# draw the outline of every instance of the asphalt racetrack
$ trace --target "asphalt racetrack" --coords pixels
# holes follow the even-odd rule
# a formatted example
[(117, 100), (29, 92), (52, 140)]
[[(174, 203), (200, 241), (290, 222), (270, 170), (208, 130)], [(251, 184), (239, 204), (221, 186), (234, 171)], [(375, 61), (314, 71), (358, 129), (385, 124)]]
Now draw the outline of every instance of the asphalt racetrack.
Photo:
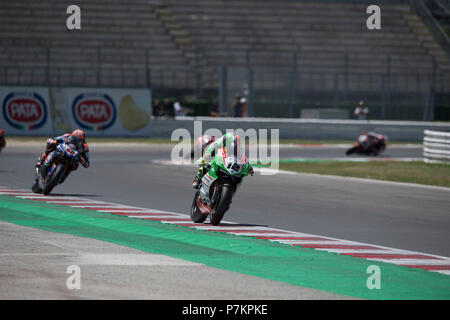
[[(450, 206), (450, 193), (449, 189), (365, 181), (305, 174), (289, 174), (263, 175), (257, 173), (244, 181), (224, 219), (231, 221), (273, 227), (291, 231), (302, 232), (450, 257), (450, 218), (447, 211)], [(68, 195), (141, 207), (152, 208), (188, 214), (194, 192), (190, 186), (196, 169), (192, 166), (178, 166), (155, 163), (155, 160), (170, 159), (171, 145), (156, 145), (90, 144), (91, 167), (87, 169), (81, 167), (70, 175), (64, 184), (56, 187), (52, 194)], [(18, 144), (8, 146), (0, 155), (0, 185), (16, 188), (30, 188), (34, 174), (34, 162), (45, 146)], [(345, 297), (271, 281), (272, 291), (260, 291), (268, 286), (268, 281), (240, 275), (241, 281), (254, 282), (254, 289), (248, 298), (301, 298), (341, 298)], [(38, 247), (48, 237), (43, 230), (30, 232), (4, 222), (2, 229), (11, 231), (9, 238), (2, 254), (20, 252), (30, 244)], [(280, 157), (342, 157), (346, 149), (341, 147), (319, 148), (289, 148), (280, 148)], [(384, 155), (392, 157), (421, 157), (421, 148), (390, 148)], [(207, 298), (208, 287), (189, 296), (175, 295), (174, 299)], [(243, 298), (239, 293), (239, 287), (229, 287), (220, 298)], [(74, 253), (58, 243), (60, 236), (51, 235), (50, 238), (58, 238), (50, 244), (63, 249), (49, 251), (70, 255)], [(162, 276), (168, 279), (189, 274), (176, 269), (164, 272)], [(132, 250), (111, 246), (110, 252), (106, 249), (101, 252), (137, 254)], [(64, 243), (85, 248), (96, 247), (95, 243), (77, 244), (66, 238)], [(145, 298), (170, 299), (169, 289), (160, 296), (141, 296)], [(95, 297), (109, 290), (102, 288), (83, 297)], [(14, 269), (12, 261), (5, 259), (1, 266)], [(112, 298), (124, 298), (119, 291), (111, 290)], [(216, 279), (226, 279), (228, 271), (220, 271)], [(68, 298), (67, 293), (63, 292), (49, 297)], [(29, 240), (20, 240), (20, 234), (31, 234)], [(138, 283), (138, 279), (132, 279), (126, 290), (131, 290), (132, 283)], [(23, 297), (30, 298), (30, 294), (22, 291)], [(39, 256), (31, 258), (39, 263)], [(179, 268), (187, 268), (181, 264)], [(136, 294), (128, 297), (136, 298)]]
[[(384, 183), (365, 182), (338, 178), (323, 177), (316, 175), (261, 175), (257, 173), (254, 177), (248, 176), (233, 199), (231, 210), (227, 212), (225, 219), (242, 223), (265, 225), (288, 230), (329, 236), (339, 238), (446, 256), (450, 256), (450, 218), (448, 214), (450, 199), (448, 190)], [(196, 168), (189, 166), (171, 166), (154, 163), (154, 160), (169, 159), (172, 146), (156, 145), (90, 145), (91, 168), (87, 169), (81, 167), (70, 175), (64, 184), (57, 186), (53, 194), (74, 195), (104, 201), (184, 213), (188, 215), (194, 191), (190, 188)], [(11, 147), (4, 150), (0, 157), (1, 183), (10, 187), (29, 188), (34, 175), (33, 166), (42, 149), (37, 145)], [(332, 156), (344, 153), (344, 148), (330, 148), (326, 150), (313, 147), (306, 150), (290, 148), (280, 149), (280, 157), (315, 157), (326, 152)], [(409, 156), (419, 156), (421, 149), (399, 148), (385, 153), (398, 155), (403, 151)]]

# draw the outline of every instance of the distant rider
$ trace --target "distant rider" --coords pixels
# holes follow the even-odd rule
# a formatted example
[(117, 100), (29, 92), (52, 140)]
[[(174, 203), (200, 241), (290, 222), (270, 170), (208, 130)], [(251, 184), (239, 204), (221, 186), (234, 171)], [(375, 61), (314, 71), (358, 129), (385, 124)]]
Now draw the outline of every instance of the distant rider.
[[(42, 155), (38, 160), (36, 166), (41, 168), (41, 177), (45, 178), (47, 174), (53, 163), (54, 159), (57, 154), (56, 149), (59, 144), (63, 143), (70, 144), (74, 145), (77, 151), (80, 152), (80, 161), (82, 165), (86, 168), (90, 167), (89, 156), (89, 149), (86, 141), (84, 132), (80, 129), (76, 129), (70, 134), (66, 134), (53, 138), (48, 139), (47, 142), (46, 149)], [(71, 170), (72, 172), (78, 168), (78, 163), (75, 163)]]
[(0, 153), (2, 150), (6, 145), (6, 135), (4, 130), (2, 129), (0, 129)]
[(370, 131), (372, 132), (362, 132), (361, 134), (360, 143), (363, 147), (365, 150), (369, 150), (371, 152), (377, 152), (377, 144), (385, 138), (383, 135), (377, 133)]
[[(196, 176), (194, 179), (192, 186), (195, 189), (197, 189), (203, 176), (208, 172), (210, 164), (213, 162), (216, 150), (223, 148), (227, 148), (227, 146), (233, 146), (237, 151), (240, 147), (239, 136), (233, 133), (227, 133), (219, 139), (208, 145), (204, 153), (202, 158), (200, 158), (201, 164), (199, 168)], [(243, 175), (245, 176), (249, 174), (253, 176), (254, 172), (253, 167), (248, 163), (248, 169), (243, 171)], [(227, 151), (227, 154), (233, 153), (232, 149), (231, 151)]]

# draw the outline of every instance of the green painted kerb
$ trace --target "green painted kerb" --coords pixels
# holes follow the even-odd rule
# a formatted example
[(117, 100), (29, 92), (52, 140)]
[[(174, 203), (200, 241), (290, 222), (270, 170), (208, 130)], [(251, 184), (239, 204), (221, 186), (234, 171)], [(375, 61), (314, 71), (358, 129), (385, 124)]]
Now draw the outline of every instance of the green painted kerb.
[[(0, 195), (0, 220), (49, 231), (64, 233), (106, 241), (152, 253), (165, 255), (228, 270), (311, 288), (357, 297), (372, 299), (450, 299), (450, 276), (427, 271), (377, 262), (304, 248), (274, 243), (269, 241), (217, 232), (195, 230), (190, 228), (165, 224), (155, 221), (135, 219), (104, 213), (99, 213), (92, 210), (67, 207)], [(366, 272), (367, 267), (374, 264), (381, 268), (381, 289), (368, 289), (366, 283), (369, 276)]]

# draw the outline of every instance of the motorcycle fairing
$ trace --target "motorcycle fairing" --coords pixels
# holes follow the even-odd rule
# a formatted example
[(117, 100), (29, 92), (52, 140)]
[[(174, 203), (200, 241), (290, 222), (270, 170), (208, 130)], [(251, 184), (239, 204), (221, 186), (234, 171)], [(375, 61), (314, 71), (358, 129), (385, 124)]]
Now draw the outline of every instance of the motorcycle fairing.
[(214, 183), (217, 179), (217, 166), (212, 165), (210, 170), (203, 176), (202, 180), (202, 184), (200, 190), (200, 195), (206, 200), (209, 205), (210, 203), (210, 195), (212, 190), (210, 189), (213, 187)]

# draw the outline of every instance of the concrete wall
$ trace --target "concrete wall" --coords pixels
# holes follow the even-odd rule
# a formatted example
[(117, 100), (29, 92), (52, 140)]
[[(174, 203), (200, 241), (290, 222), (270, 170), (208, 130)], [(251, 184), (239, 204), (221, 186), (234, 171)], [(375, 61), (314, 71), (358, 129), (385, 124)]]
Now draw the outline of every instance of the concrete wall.
[(150, 124), (151, 137), (165, 137), (170, 138), (173, 131), (178, 128), (186, 128), (194, 137), (194, 120), (202, 120), (202, 132), (211, 128), (216, 128), (225, 133), (226, 129), (241, 129), (246, 130), (252, 128), (257, 129), (269, 129), (268, 135), (270, 136), (270, 129), (279, 129), (279, 138), (321, 139), (345, 139), (354, 140), (363, 131), (374, 131), (388, 136), (390, 141), (423, 142), (423, 133), (425, 129), (441, 131), (450, 131), (450, 123), (399, 121), (374, 121), (340, 120), (298, 119), (270, 119), (264, 118), (246, 119), (226, 118), (192, 117), (174, 120), (152, 120)]
[[(450, 132), (450, 123), (440, 122), (386, 121), (331, 120), (319, 119), (292, 119), (270, 118), (249, 118), (243, 119), (229, 118), (187, 117), (177, 119), (161, 120), (152, 119), (144, 129), (137, 132), (120, 130), (96, 131), (87, 131), (87, 136), (120, 137), (146, 137), (171, 138), (173, 130), (182, 128), (188, 130), (193, 138), (196, 134), (194, 130), (194, 121), (201, 121), (201, 132), (203, 133), (208, 129), (215, 128), (225, 133), (227, 129), (241, 129), (245, 130), (252, 129), (267, 129), (270, 138), (270, 129), (279, 129), (279, 138), (293, 138), (319, 140), (331, 139), (336, 140), (354, 140), (363, 131), (374, 131), (388, 136), (390, 141), (423, 142), (423, 133), (425, 129)], [(49, 128), (39, 130), (27, 131), (17, 130), (13, 132), (6, 130), (8, 136), (53, 136), (61, 133)]]

